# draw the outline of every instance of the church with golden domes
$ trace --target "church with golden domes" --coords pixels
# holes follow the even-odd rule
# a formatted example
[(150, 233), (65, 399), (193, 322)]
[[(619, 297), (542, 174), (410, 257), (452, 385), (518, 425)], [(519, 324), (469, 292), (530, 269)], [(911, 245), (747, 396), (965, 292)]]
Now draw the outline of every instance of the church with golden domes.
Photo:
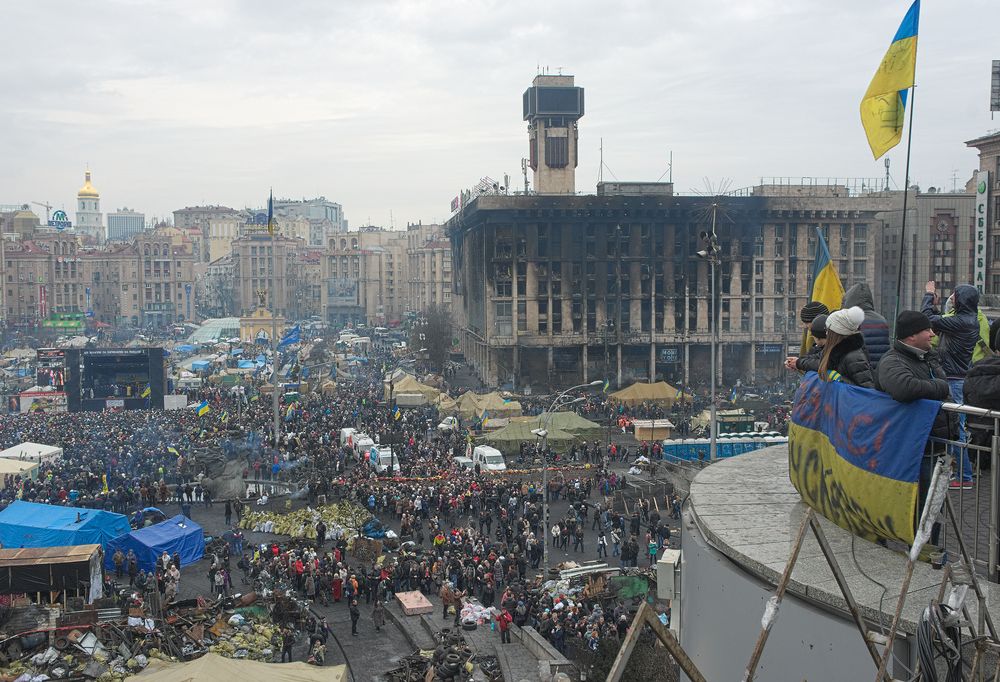
[(102, 214), (100, 210), (100, 194), (92, 184), (90, 169), (85, 172), (85, 183), (79, 190), (77, 194), (76, 231), (82, 234), (93, 244), (103, 244), (105, 240), (105, 231)]

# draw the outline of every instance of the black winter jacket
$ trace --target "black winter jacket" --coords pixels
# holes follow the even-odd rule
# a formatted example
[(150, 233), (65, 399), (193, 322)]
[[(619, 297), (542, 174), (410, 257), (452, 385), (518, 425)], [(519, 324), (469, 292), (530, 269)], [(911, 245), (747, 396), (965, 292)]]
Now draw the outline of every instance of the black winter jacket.
[(990, 356), (972, 366), (966, 378), (964, 385), (964, 400), (966, 404), (994, 410), (1000, 410), (1000, 356)]
[(835, 370), (840, 373), (843, 381), (852, 384), (865, 388), (875, 388), (874, 375), (867, 355), (864, 348), (864, 339), (860, 333), (855, 333), (845, 338), (835, 347), (831, 351), (827, 369)]
[(798, 358), (796, 362), (796, 369), (801, 372), (818, 371), (819, 366), (823, 350), (822, 346), (814, 344), (806, 353)]
[(942, 366), (948, 379), (964, 379), (970, 368), (973, 352), (980, 338), (980, 328), (978, 320), (979, 291), (971, 285), (959, 285), (954, 292), (954, 315), (942, 316), (933, 306), (933, 294), (926, 293), (923, 300), (922, 311), (929, 318), (934, 332), (941, 338), (938, 351)]
[[(937, 355), (933, 350), (921, 355), (919, 351), (897, 340), (890, 351), (883, 356), (876, 369), (876, 388), (887, 393), (898, 402), (909, 402), (920, 399), (946, 401), (950, 400), (950, 389)], [(932, 430), (932, 436), (948, 439), (957, 433), (957, 417), (939, 409)]]
[(855, 306), (859, 307), (865, 312), (865, 318), (860, 328), (861, 333), (864, 338), (866, 348), (872, 367), (876, 366), (882, 357), (890, 348), (890, 336), (888, 322), (882, 315), (875, 311), (873, 295), (868, 285), (864, 283), (858, 283), (847, 290), (843, 297), (842, 307), (846, 309)]

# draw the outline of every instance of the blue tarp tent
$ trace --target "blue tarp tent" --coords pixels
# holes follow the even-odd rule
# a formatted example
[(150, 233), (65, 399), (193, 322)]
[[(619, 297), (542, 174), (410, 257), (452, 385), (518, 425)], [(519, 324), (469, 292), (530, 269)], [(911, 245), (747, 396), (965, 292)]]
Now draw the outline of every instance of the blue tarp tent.
[(195, 351), (195, 346), (188, 344), (183, 344), (175, 347), (175, 351), (182, 353), (190, 353)]
[(241, 360), (238, 364), (238, 369), (253, 369), (257, 367), (257, 365), (254, 361), (248, 360)]
[(138, 529), (120, 537), (110, 543), (105, 552), (105, 568), (114, 569), (113, 554), (119, 547), (126, 556), (131, 548), (137, 558), (138, 567), (148, 572), (155, 570), (155, 563), (165, 550), (171, 557), (179, 552), (182, 567), (198, 561), (202, 558), (205, 548), (204, 535), (201, 526), (182, 515), (178, 515), (157, 524)]
[(131, 529), (127, 519), (124, 515), (94, 509), (67, 507), (20, 501), (15, 501), (0, 514), (0, 543), (5, 549), (69, 546), (88, 544), (100, 544), (106, 548), (112, 540), (129, 533)]
[(193, 362), (191, 366), (193, 371), (204, 371), (210, 369), (211, 363), (207, 360), (198, 360)]

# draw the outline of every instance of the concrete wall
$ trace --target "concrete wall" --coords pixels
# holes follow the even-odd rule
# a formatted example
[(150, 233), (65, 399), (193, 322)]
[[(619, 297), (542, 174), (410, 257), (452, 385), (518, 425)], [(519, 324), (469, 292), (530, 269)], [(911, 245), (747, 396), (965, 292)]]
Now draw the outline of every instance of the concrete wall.
[[(742, 680), (744, 670), (760, 631), (765, 604), (773, 594), (774, 586), (756, 579), (731, 560), (709, 546), (685, 513), (682, 531), (681, 644), (708, 680)], [(757, 674), (759, 680), (808, 680), (812, 682), (837, 682), (874, 679), (874, 665), (853, 622), (841, 614), (821, 609), (786, 593), (766, 645)], [(909, 646), (904, 640), (895, 651), (909, 664)], [(893, 678), (906, 677), (901, 670)]]

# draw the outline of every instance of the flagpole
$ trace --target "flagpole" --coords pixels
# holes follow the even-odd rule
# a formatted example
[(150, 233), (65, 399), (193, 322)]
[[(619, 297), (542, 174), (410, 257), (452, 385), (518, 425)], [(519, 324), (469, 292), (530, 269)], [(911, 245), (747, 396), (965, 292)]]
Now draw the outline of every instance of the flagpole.
[[(907, 135), (907, 146), (904, 176), (904, 191), (901, 230), (899, 249), (895, 309), (892, 324), (892, 335), (895, 340), (895, 321), (900, 312), (904, 254), (906, 247), (906, 233), (910, 164), (912, 141), (913, 119), (915, 104), (915, 84), (910, 88), (909, 109), (909, 129)], [(916, 62), (916, 54), (914, 60), (914, 73)]]
[(278, 377), (278, 354), (277, 321), (277, 291), (276, 284), (277, 270), (276, 231), (273, 219), (273, 190), (269, 198), (268, 230), (270, 234), (271, 250), (271, 307), (272, 329), (271, 337), (272, 357), (272, 397), (274, 444), (276, 451), (279, 445), (280, 427)]

